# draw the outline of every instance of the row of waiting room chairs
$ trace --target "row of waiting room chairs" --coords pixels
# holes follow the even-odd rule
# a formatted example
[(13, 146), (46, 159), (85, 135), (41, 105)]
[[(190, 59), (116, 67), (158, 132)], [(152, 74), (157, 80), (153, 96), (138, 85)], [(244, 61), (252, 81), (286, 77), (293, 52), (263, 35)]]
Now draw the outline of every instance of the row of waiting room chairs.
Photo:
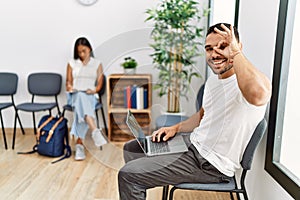
[[(62, 77), (60, 74), (43, 72), (39, 73), (33, 73), (28, 76), (27, 81), (28, 91), (31, 95), (31, 101), (30, 101), (16, 105), (15, 103), (14, 96), (16, 94), (18, 86), (18, 75), (14, 73), (4, 72), (0, 72), (0, 96), (10, 96), (11, 101), (7, 102), (0, 102), (0, 115), (2, 130), (3, 137), (5, 149), (7, 149), (7, 142), (6, 138), (4, 122), (2, 114), (2, 110), (13, 107), (15, 111), (14, 126), (12, 146), (13, 150), (15, 145), (16, 131), (16, 126), (18, 121), (23, 135), (25, 134), (18, 111), (32, 112), (34, 133), (36, 134), (36, 125), (35, 112), (48, 111), (51, 116), (51, 112), (55, 107), (59, 114), (63, 116), (66, 110), (73, 111), (73, 108), (69, 105), (63, 105), (63, 112), (61, 113), (58, 102), (58, 95), (60, 94), (62, 85)], [(102, 101), (101, 97), (105, 91), (105, 80), (104, 78), (103, 86), (99, 93), (99, 101), (95, 109), (96, 116), (97, 120), (97, 125), (99, 129), (98, 110), (101, 110), (102, 117), (106, 133), (107, 130)], [(55, 100), (48, 103), (40, 102), (36, 102), (34, 98), (38, 96), (45, 97), (53, 97)]]

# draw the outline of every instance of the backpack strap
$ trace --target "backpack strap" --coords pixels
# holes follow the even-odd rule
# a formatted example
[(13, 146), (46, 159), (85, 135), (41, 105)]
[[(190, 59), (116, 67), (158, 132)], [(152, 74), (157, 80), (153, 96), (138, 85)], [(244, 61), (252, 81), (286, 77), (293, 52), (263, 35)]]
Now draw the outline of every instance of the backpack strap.
[(54, 124), (49, 132), (48, 136), (47, 136), (46, 140), (47, 144), (50, 140), (56, 128), (63, 119), (63, 117), (60, 117), (58, 121)]
[(58, 162), (62, 160), (70, 157), (71, 155), (71, 147), (68, 145), (65, 146), (66, 150), (66, 154), (62, 157), (57, 160), (51, 162), (51, 164), (57, 163)]
[(33, 146), (33, 150), (32, 151), (24, 152), (17, 152), (17, 154), (32, 154), (36, 152), (37, 152), (37, 144)]
[(36, 138), (38, 143), (39, 141), (40, 135), (42, 134), (43, 136), (44, 132), (40, 133), (41, 129), (47, 125), (53, 118), (53, 116), (51, 116), (46, 120), (38, 127), (37, 131), (37, 135)]

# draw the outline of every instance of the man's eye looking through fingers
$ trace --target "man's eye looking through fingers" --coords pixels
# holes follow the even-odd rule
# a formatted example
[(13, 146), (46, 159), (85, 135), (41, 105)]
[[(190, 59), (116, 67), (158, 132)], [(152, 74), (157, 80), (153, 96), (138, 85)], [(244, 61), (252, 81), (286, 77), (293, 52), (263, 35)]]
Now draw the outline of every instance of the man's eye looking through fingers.
[(217, 47), (218, 49), (223, 50), (228, 46), (230, 45), (225, 41), (220, 41)]
[(219, 49), (223, 50), (229, 45), (224, 43), (220, 45)]

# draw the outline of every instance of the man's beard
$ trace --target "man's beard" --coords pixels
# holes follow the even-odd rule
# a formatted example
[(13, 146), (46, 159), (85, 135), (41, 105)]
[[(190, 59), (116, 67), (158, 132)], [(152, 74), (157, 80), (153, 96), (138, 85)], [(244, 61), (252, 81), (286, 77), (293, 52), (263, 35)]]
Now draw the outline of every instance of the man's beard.
[(230, 70), (233, 66), (234, 65), (230, 64), (222, 70), (219, 74), (221, 75)]

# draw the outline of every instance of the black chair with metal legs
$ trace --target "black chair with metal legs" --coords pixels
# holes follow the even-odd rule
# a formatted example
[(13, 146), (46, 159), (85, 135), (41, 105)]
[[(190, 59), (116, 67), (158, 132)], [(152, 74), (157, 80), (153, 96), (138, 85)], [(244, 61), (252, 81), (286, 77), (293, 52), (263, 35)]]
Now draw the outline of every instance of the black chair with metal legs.
[[(240, 198), (239, 194), (242, 193), (245, 200), (248, 200), (248, 197), (245, 185), (245, 178), (247, 173), (251, 168), (251, 166), (254, 154), (257, 147), (265, 132), (267, 125), (266, 121), (264, 118), (258, 125), (255, 130), (244, 152), (241, 162), (242, 169), (242, 173), (239, 179), (240, 184), (240, 188), (237, 184), (237, 181), (236, 176), (232, 177), (228, 183), (214, 183), (210, 184), (200, 183), (184, 183), (173, 186), (171, 190), (170, 191), (169, 200), (173, 199), (174, 192), (176, 189), (191, 190), (211, 191), (222, 192), (229, 192), (230, 194), (231, 199), (234, 200), (233, 193), (237, 194), (238, 199), (241, 199)], [(167, 199), (167, 196), (165, 196), (165, 199)], [(167, 189), (166, 192), (168, 191)]]
[[(0, 74), (0, 96), (4, 97), (5, 96), (10, 96), (11, 101), (7, 102), (8, 101), (2, 102), (0, 102), (0, 115), (2, 130), (3, 137), (5, 149), (7, 149), (7, 142), (6, 138), (4, 122), (3, 121), (2, 110), (7, 109), (5, 108), (13, 107), (16, 112), (15, 106), (14, 97), (17, 91), (18, 81), (18, 75), (14, 73), (2, 72)], [(21, 127), (22, 132), (24, 135), (24, 130), (22, 126)], [(20, 123), (20, 121), (19, 116), (17, 115), (16, 116)]]
[[(102, 117), (105, 131), (106, 136), (107, 134), (107, 126), (105, 118), (103, 105), (102, 96), (104, 95), (106, 88), (106, 76), (104, 75), (102, 88), (100, 90), (98, 93), (99, 98), (97, 103), (95, 107), (95, 112), (97, 123), (97, 128), (100, 128), (99, 121), (98, 111), (100, 110), (101, 112)], [(73, 112), (73, 107), (70, 105), (67, 104), (63, 106), (63, 111), (62, 115), (64, 116), (66, 110), (69, 111)]]
[[(58, 103), (58, 95), (60, 94), (62, 82), (62, 75), (55, 73), (39, 72), (41, 73), (33, 73), (29, 75), (27, 81), (28, 87), (28, 91), (31, 95), (31, 102), (21, 103), (16, 106), (16, 112), (14, 128), (13, 141), (12, 148), (14, 149), (16, 133), (16, 119), (18, 115), (18, 111), (31, 112), (33, 117), (33, 122), (34, 134), (36, 134), (36, 126), (35, 113), (42, 111), (47, 111), (48, 109), (50, 116), (52, 109), (57, 108), (58, 114), (60, 114), (60, 111)], [(36, 97), (40, 96), (40, 98), (45, 97), (53, 97), (54, 101), (41, 102), (37, 102)], [(19, 122), (22, 127), (21, 121)]]

